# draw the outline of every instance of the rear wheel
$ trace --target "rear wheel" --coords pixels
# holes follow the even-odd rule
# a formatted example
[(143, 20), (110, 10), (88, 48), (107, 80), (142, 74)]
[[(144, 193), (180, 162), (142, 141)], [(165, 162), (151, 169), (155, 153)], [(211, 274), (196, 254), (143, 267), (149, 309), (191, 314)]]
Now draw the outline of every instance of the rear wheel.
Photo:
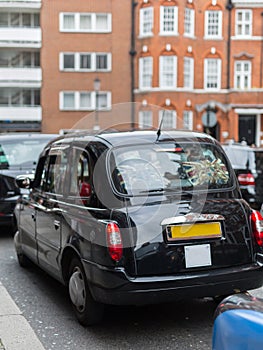
[(82, 264), (78, 258), (73, 258), (70, 265), (69, 272), (69, 278), (68, 287), (70, 299), (73, 306), (74, 311), (79, 322), (82, 326), (87, 326), (95, 324), (101, 321), (103, 316), (104, 309), (104, 305), (99, 303), (94, 300), (90, 292), (87, 281), (86, 276)]
[(10, 231), (12, 236), (14, 236), (18, 229), (17, 224), (16, 218), (14, 216), (11, 223)]
[(31, 260), (25, 255), (21, 252), (17, 253), (17, 259), (20, 266), (24, 268), (30, 267), (32, 264)]

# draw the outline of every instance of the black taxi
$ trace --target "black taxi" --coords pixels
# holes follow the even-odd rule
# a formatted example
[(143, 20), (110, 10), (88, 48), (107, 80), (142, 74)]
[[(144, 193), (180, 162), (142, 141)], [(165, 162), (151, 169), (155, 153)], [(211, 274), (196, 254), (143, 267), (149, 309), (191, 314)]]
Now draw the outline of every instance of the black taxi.
[(102, 320), (105, 304), (120, 305), (137, 305), (170, 302), (181, 298), (218, 297), (261, 287), (263, 283), (263, 219), (258, 211), (253, 210), (241, 196), (239, 185), (230, 163), (219, 143), (207, 134), (179, 131), (159, 132), (151, 131), (107, 132), (92, 135), (84, 131), (59, 137), (50, 143), (41, 153), (33, 181), (28, 175), (16, 177), (17, 184), (22, 188), (31, 188), (30, 195), (22, 198), (17, 204), (15, 211), (18, 229), (14, 239), (18, 260), (22, 267), (32, 261), (66, 286), (77, 318), (82, 325), (91, 325)]

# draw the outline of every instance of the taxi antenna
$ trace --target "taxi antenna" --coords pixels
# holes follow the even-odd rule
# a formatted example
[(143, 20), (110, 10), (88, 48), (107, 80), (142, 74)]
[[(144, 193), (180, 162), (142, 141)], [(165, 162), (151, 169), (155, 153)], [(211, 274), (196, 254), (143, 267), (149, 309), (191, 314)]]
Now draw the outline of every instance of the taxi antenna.
[(165, 110), (163, 110), (162, 117), (157, 131), (157, 135), (156, 142), (158, 141), (161, 134), (161, 131), (164, 117), (165, 113)]

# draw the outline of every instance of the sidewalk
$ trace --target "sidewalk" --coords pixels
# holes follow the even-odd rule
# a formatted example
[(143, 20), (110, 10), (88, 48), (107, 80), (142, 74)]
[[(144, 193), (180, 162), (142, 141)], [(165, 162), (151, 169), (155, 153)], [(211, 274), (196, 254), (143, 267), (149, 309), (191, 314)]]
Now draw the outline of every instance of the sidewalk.
[(43, 346), (36, 335), (31, 327), (21, 312), (4, 287), (0, 281), (0, 350), (45, 350)]

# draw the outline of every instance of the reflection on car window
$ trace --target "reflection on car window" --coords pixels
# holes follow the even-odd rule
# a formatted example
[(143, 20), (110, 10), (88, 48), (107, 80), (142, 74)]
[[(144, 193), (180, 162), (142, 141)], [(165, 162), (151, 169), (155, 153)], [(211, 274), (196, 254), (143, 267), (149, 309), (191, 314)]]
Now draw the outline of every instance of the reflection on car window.
[(78, 148), (73, 148), (73, 165), (71, 169), (70, 192), (71, 195), (78, 197), (80, 197), (81, 203), (85, 205), (89, 205), (91, 200), (92, 188), (92, 184), (90, 168), (91, 164), (90, 163), (90, 159), (88, 154), (85, 150)]
[(112, 153), (110, 160), (111, 172), (114, 184), (118, 192), (133, 195), (148, 192), (177, 191), (183, 188), (193, 188), (197, 189), (205, 186), (209, 188), (213, 188), (218, 189), (230, 186), (230, 176), (223, 154), (214, 146), (209, 144), (189, 143), (183, 143), (179, 145), (174, 143), (168, 143), (166, 144), (133, 146), (116, 148)]
[(6, 156), (1, 145), (0, 146), (0, 169), (7, 169), (9, 168), (9, 164)]
[(66, 171), (68, 160), (68, 154), (66, 150), (62, 148), (58, 147), (51, 150), (50, 155), (46, 158), (44, 166), (42, 173), (40, 186), (42, 190), (50, 193), (63, 194), (64, 188), (64, 183)]
[(19, 139), (12, 141), (2, 141), (1, 145), (2, 149), (5, 155), (10, 167), (17, 166), (32, 166), (38, 159), (39, 155), (48, 141), (47, 139), (27, 140), (21, 140)]

